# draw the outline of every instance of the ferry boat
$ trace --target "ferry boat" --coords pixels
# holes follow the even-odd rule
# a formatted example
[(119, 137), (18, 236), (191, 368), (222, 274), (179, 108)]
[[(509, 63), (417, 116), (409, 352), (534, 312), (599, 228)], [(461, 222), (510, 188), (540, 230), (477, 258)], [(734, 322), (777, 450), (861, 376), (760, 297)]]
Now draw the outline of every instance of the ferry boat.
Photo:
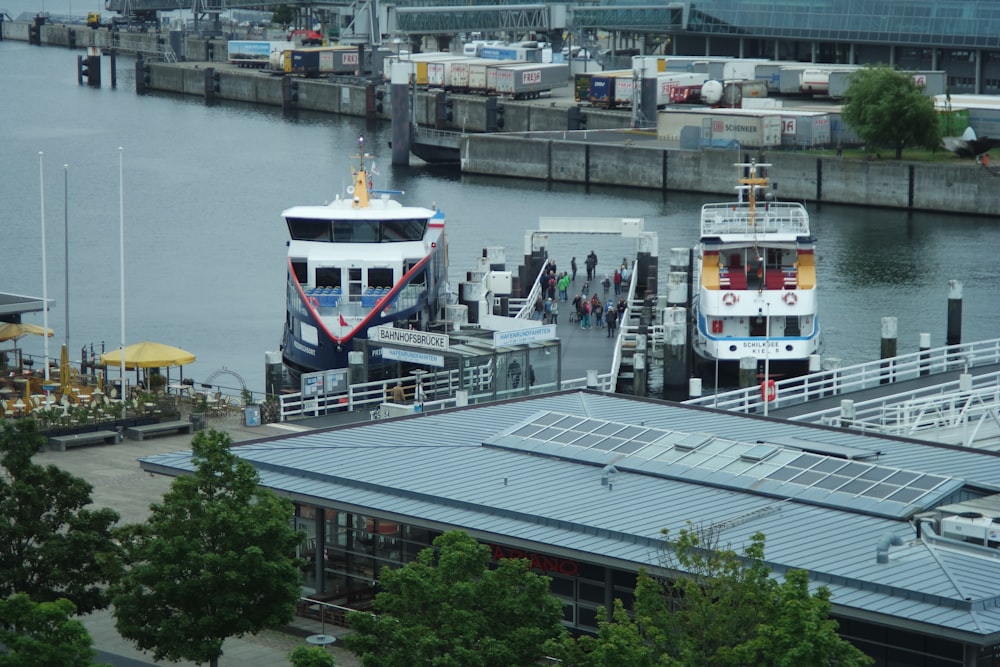
[[(393, 197), (405, 194), (401, 191), (373, 189), (372, 175), (377, 175), (372, 157), (364, 152), (364, 137), (359, 137), (358, 165), (352, 169), (352, 185), (328, 204), (294, 206), (281, 212), (288, 229), (286, 317), (281, 350), (283, 361), (291, 380), (296, 383), (301, 374), (348, 367), (348, 354), (355, 349), (355, 341), (366, 338), (370, 328), (382, 325), (398, 325), (401, 320), (415, 329), (426, 330), (432, 320), (436, 320), (447, 296), (447, 255), (444, 213), (436, 208), (405, 206)], [(381, 358), (368, 359), (369, 365), (379, 366)], [(365, 168), (365, 159), (372, 159), (370, 170)]]
[(711, 372), (707, 364), (717, 365), (718, 370), (730, 373), (738, 370), (741, 358), (757, 358), (758, 373), (766, 379), (799, 375), (808, 372), (810, 355), (820, 354), (822, 347), (816, 286), (815, 238), (811, 235), (807, 210), (800, 202), (775, 202), (768, 188), (767, 165), (751, 161), (734, 165), (740, 170), (737, 188), (739, 194), (737, 202), (704, 204), (701, 210), (699, 251), (696, 255), (693, 349), (705, 375)]

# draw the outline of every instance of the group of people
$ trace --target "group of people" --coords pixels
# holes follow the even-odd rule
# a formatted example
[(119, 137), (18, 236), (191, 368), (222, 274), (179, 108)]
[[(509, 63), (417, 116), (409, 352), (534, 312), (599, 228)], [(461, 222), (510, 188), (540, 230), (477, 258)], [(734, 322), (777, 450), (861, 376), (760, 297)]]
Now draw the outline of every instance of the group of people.
[[(604, 300), (595, 293), (590, 295), (590, 285), (597, 277), (598, 258), (593, 250), (585, 257), (586, 277), (581, 292), (576, 295), (571, 304), (582, 329), (607, 328), (608, 337), (613, 337), (626, 308), (626, 302), (622, 296), (623, 286), (627, 289), (629, 274), (627, 260), (623, 259), (621, 266), (611, 275), (606, 274), (601, 282), (604, 294)], [(558, 324), (559, 302), (569, 302), (568, 295), (571, 284), (575, 282), (577, 271), (577, 258), (571, 257), (569, 272), (559, 272), (555, 260), (549, 259), (539, 277), (540, 293), (534, 305), (534, 318), (546, 324)], [(609, 296), (612, 286), (619, 299), (616, 304)]]

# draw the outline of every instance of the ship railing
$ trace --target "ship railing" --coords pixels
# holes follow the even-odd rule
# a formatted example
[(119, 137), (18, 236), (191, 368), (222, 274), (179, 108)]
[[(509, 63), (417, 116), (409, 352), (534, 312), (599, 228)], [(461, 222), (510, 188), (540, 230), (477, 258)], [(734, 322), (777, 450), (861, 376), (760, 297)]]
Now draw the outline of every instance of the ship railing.
[[(941, 347), (840, 368), (832, 368), (816, 373), (776, 381), (777, 397), (769, 406), (770, 411), (801, 404), (811, 400), (836, 396), (898, 382), (917, 379), (923, 376), (959, 371), (963, 372), (971, 368), (1000, 364), (1000, 338)], [(716, 408), (743, 413), (760, 413), (763, 409), (760, 388), (755, 386), (687, 400), (685, 404)], [(788, 418), (799, 421), (817, 421), (831, 410), (823, 410)]]
[(725, 234), (780, 233), (800, 235), (809, 235), (809, 222), (807, 212), (801, 204), (790, 202), (782, 202), (758, 206), (753, 217), (755, 223), (751, 225), (749, 209), (745, 205), (741, 206), (729, 204), (705, 204), (702, 209), (701, 220), (701, 236), (711, 236)]

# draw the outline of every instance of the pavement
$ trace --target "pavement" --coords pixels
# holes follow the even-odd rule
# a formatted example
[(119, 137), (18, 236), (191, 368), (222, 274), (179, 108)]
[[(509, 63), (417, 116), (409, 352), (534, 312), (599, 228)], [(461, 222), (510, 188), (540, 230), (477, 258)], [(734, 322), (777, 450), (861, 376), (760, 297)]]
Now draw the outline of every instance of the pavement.
[[(127, 440), (117, 445), (100, 445), (72, 448), (64, 452), (41, 452), (34, 458), (37, 463), (55, 465), (91, 483), (93, 487), (93, 505), (115, 509), (121, 516), (121, 523), (143, 522), (148, 516), (150, 503), (159, 502), (171, 483), (171, 478), (146, 474), (140, 470), (137, 459), (148, 455), (190, 449), (191, 435), (175, 435), (136, 441)], [(306, 637), (318, 634), (342, 637), (348, 630), (305, 619), (296, 619), (287, 627), (262, 632), (255, 636), (227, 639), (223, 645), (224, 654), (219, 662), (219, 667), (277, 667), (289, 665), (288, 655), (296, 646), (307, 645)], [(152, 665), (194, 666), (191, 662), (154, 661), (151, 655), (138, 650), (117, 633), (111, 611), (105, 610), (80, 617), (94, 641), (94, 647), (99, 651), (98, 662), (116, 667), (144, 667)], [(208, 419), (208, 427), (228, 432), (235, 442), (286, 435), (292, 430), (305, 430), (319, 425), (302, 422), (245, 428), (234, 416)], [(334, 655), (337, 667), (360, 667), (360, 662), (352, 653), (332, 645), (327, 648)]]

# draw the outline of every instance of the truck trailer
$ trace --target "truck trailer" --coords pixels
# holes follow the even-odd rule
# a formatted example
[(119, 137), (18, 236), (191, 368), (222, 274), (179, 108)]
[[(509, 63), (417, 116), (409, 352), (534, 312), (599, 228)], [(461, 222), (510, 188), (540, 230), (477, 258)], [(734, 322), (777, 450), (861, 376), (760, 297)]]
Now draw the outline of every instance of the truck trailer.
[(568, 65), (561, 63), (527, 63), (525, 64), (498, 66), (496, 70), (496, 93), (502, 95), (508, 95), (516, 99), (524, 99), (537, 98), (543, 93), (549, 92), (556, 86), (565, 85), (569, 77), (569, 70)]
[(229, 40), (228, 45), (228, 60), (230, 64), (245, 68), (263, 69), (270, 66), (272, 54), (279, 54), (295, 48), (295, 44), (288, 41), (242, 40)]

